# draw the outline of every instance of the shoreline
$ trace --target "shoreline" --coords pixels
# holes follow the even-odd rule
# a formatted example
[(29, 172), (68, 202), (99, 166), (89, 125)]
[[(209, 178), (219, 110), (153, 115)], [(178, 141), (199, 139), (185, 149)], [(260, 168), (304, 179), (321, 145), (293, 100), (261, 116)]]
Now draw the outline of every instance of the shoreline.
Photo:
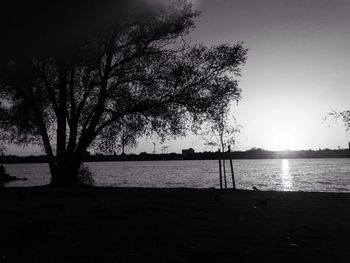
[(75, 191), (79, 193), (80, 190), (93, 190), (106, 192), (107, 191), (134, 191), (136, 192), (141, 191), (158, 192), (156, 191), (165, 192), (197, 192), (203, 192), (210, 191), (218, 193), (252, 193), (279, 194), (295, 194), (336, 195), (340, 194), (343, 195), (349, 195), (350, 199), (350, 192), (316, 191), (291, 191), (287, 190), (285, 191), (271, 190), (257, 189), (259, 190), (247, 189), (239, 189), (241, 188), (231, 189), (233, 188), (222, 189), (214, 187), (204, 188), (182, 187), (131, 187), (127, 186), (123, 187), (107, 186), (82, 185), (62, 187), (58, 186), (52, 186), (49, 184), (45, 185), (29, 186), (6, 186), (0, 188), (0, 193), (5, 190), (9, 189), (19, 191), (36, 191), (45, 190), (60, 191), (65, 192), (69, 191), (73, 193)]
[(2, 256), (9, 262), (19, 262), (24, 260), (44, 262), (97, 262), (129, 262), (133, 261), (152, 262), (234, 262), (301, 262), (313, 260), (346, 262), (350, 255), (350, 193), (292, 192), (175, 188), (121, 188), (105, 187), (53, 188), (46, 186), (4, 188), (0, 189), (0, 204), (2, 233), (0, 237)]
[[(220, 154), (216, 152), (204, 153), (199, 152), (192, 155), (184, 155), (176, 153), (168, 154), (132, 154), (123, 156), (117, 155), (91, 155), (86, 157), (84, 161), (85, 163), (92, 162), (131, 162), (164, 161), (204, 161), (224, 159), (241, 160), (272, 160), (276, 159), (280, 160), (285, 159), (350, 159), (350, 154), (349, 150), (342, 150), (321, 150), (322, 154), (312, 150), (301, 150), (302, 154), (297, 154), (298, 151), (279, 151), (275, 152), (271, 151), (263, 151), (263, 155), (255, 154), (245, 154), (248, 152), (235, 152)], [(47, 163), (47, 158), (45, 155), (33, 156), (15, 156), (9, 155), (7, 156), (0, 156), (0, 163), (7, 164)]]
[[(82, 162), (85, 163), (100, 163), (107, 162), (105, 163), (112, 162), (152, 162), (185, 161), (217, 161), (220, 159), (131, 159), (127, 160), (89, 160)], [(281, 157), (275, 158), (233, 158), (232, 161), (239, 161), (246, 160), (250, 161), (255, 160), (285, 160), (283, 159), (292, 160), (301, 160), (332, 159), (350, 159), (350, 157)], [(15, 162), (7, 161), (9, 162), (4, 161), (6, 162), (0, 162), (0, 163), (4, 165), (13, 164), (48, 164), (48, 162), (46, 161), (21, 161)], [(224, 160), (228, 160), (230, 159), (226, 159)]]

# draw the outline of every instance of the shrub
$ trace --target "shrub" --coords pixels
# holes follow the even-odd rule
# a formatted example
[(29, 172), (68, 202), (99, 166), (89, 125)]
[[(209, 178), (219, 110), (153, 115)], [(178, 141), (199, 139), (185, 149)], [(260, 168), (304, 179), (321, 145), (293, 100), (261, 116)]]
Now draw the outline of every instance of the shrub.
[(94, 176), (95, 174), (85, 165), (83, 163), (79, 171), (79, 173), (77, 179), (78, 179), (78, 183), (79, 185), (92, 186), (95, 184)]

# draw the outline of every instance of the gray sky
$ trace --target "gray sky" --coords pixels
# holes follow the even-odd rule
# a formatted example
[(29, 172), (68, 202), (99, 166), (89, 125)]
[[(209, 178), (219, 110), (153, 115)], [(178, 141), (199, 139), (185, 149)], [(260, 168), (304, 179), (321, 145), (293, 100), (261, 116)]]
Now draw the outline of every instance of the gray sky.
[[(347, 137), (341, 122), (335, 123), (330, 121), (322, 122), (329, 109), (342, 110), (349, 109), (350, 83), (350, 1), (341, 0), (206, 0), (196, 1), (196, 5), (203, 14), (197, 20), (197, 28), (188, 36), (193, 43), (199, 42), (210, 45), (243, 41), (250, 50), (240, 83), (244, 97), (237, 107), (233, 107), (232, 112), (244, 128), (238, 140), (237, 149), (244, 150), (254, 147), (259, 147), (272, 150), (295, 149), (310, 149), (347, 147)], [(199, 151), (203, 150), (203, 142), (192, 135), (186, 138), (164, 143), (170, 146), (169, 152), (178, 152), (182, 149), (192, 147)], [(141, 140), (134, 152), (153, 151), (151, 140)], [(39, 152), (26, 151), (20, 150), (24, 154)], [(13, 149), (7, 153), (19, 153)], [(160, 144), (156, 149), (160, 152)]]
[(238, 107), (232, 110), (244, 128), (238, 147), (242, 149), (253, 147), (261, 147), (267, 149), (309, 149), (347, 147), (347, 139), (341, 123), (336, 124), (329, 122), (323, 123), (323, 118), (331, 108), (338, 110), (349, 109), (350, 81), (350, 2), (343, 0), (267, 0), (243, 0), (237, 1), (218, 0), (214, 1), (203, 1), (201, 6), (202, 16), (198, 21), (198, 28), (192, 35), (192, 40), (210, 44), (225, 42), (243, 41), (250, 50), (247, 63), (244, 69), (241, 85), (243, 92), (243, 98)]
[[(311, 149), (347, 147), (347, 137), (341, 122), (323, 121), (330, 109), (344, 110), (349, 108), (350, 88), (350, 1), (337, 0), (203, 0), (198, 3), (202, 14), (197, 21), (197, 27), (190, 35), (191, 42), (199, 42), (209, 45), (242, 41), (250, 49), (240, 85), (243, 91), (243, 99), (232, 111), (244, 128), (239, 138), (237, 148), (243, 150), (253, 147), (260, 147), (273, 150), (294, 149)], [(202, 142), (194, 137), (166, 143), (173, 146), (169, 151), (178, 151), (182, 148), (193, 147), (198, 150), (203, 150)], [(152, 145), (141, 143), (137, 150), (150, 151)]]

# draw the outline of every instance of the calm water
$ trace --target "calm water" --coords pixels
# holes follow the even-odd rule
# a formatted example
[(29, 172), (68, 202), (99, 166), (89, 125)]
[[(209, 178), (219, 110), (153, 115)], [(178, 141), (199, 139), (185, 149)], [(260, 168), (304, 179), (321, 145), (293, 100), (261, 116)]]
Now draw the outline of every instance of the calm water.
[[(350, 159), (293, 159), (285, 160), (277, 159), (269, 160), (233, 160), (237, 188), (244, 189), (250, 189), (255, 186), (262, 190), (300, 191), (345, 192), (350, 192)], [(212, 160), (207, 161), (201, 160), (196, 161), (159, 161), (137, 162), (103, 162), (87, 163), (87, 165), (94, 174), (96, 185), (101, 186), (134, 187), (185, 187), (200, 188), (219, 187), (218, 170), (218, 161)], [(49, 183), (49, 170), (47, 164), (6, 164), (5, 167), (10, 174), (20, 177), (27, 177), (29, 181), (19, 181), (8, 183), (7, 186), (26, 186), (43, 185)], [(228, 186), (232, 186), (229, 164), (227, 161), (228, 181)]]

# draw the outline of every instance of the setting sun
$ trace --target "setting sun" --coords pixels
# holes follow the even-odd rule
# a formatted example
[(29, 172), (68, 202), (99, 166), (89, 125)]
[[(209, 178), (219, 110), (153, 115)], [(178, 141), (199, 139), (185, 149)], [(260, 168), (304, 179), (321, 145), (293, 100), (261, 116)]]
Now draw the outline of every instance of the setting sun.
[(295, 150), (298, 144), (297, 139), (293, 134), (285, 132), (280, 132), (282, 133), (276, 133), (271, 139), (271, 146), (272, 150)]

